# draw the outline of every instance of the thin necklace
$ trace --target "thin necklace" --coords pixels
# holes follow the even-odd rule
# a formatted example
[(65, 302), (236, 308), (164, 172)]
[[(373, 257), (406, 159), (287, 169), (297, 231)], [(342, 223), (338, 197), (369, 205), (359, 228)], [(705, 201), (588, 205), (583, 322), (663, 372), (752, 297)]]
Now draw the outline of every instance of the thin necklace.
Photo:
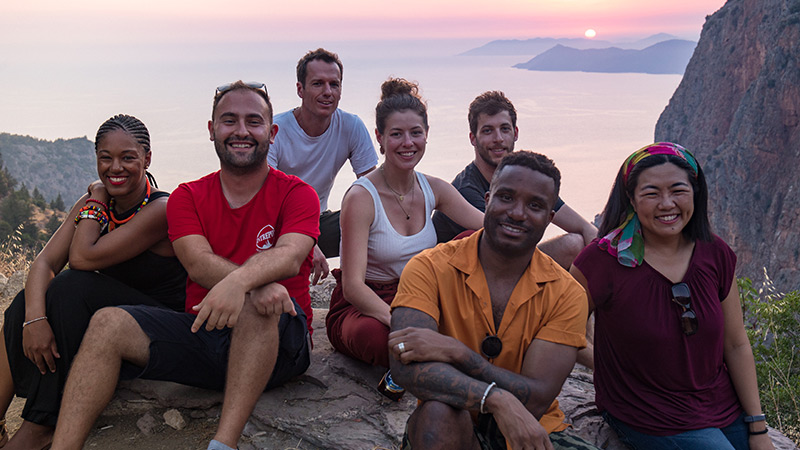
[(129, 221), (148, 203), (151, 192), (151, 188), (150, 184), (148, 180), (146, 180), (146, 194), (142, 202), (139, 206), (135, 212), (128, 217), (124, 219), (120, 220), (115, 217), (113, 211), (114, 209), (115, 199), (112, 197), (109, 202), (108, 214), (110, 219), (109, 224), (109, 232), (113, 230), (117, 226), (127, 223)]
[[(383, 164), (380, 168), (381, 174), (387, 186), (395, 196), (395, 199), (398, 204), (403, 212), (406, 216), (406, 220), (410, 220), (410, 216), (401, 203), (404, 199), (405, 195), (408, 195), (408, 192), (401, 194), (396, 191), (390, 186), (384, 172)], [(409, 191), (412, 195), (411, 203), (413, 205), (415, 189), (414, 191), (415, 183), (412, 183), (411, 189)]]

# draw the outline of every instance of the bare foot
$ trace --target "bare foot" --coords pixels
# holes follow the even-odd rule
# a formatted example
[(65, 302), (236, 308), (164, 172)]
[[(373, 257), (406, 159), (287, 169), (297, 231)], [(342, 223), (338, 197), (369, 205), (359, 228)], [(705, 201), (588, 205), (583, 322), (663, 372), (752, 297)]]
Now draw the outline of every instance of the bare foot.
[(41, 450), (48, 449), (52, 442), (54, 431), (53, 427), (46, 426), (27, 421), (22, 422), (20, 428), (2, 449), (5, 450)]

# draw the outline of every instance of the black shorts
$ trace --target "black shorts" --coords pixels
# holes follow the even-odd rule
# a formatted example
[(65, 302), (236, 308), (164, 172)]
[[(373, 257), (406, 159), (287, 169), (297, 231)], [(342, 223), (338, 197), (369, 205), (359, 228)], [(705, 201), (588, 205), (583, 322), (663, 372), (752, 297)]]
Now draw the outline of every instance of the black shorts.
[(320, 230), (320, 235), (317, 244), (322, 252), (325, 254), (326, 258), (339, 257), (339, 248), (341, 236), (340, 227), (340, 211), (333, 211), (327, 210), (321, 213), (319, 222)]
[[(140, 378), (175, 382), (212, 390), (224, 390), (232, 328), (208, 331), (203, 326), (195, 333), (191, 333), (191, 326), (196, 318), (194, 314), (178, 312), (140, 305), (120, 306), (132, 316), (151, 341), (149, 348), (150, 356), (147, 365), (143, 368), (128, 362), (123, 362), (120, 379)], [(285, 313), (281, 315), (279, 323), (279, 350), (275, 366), (265, 390), (281, 385), (290, 379), (305, 372), (310, 363), (310, 339), (307, 327), (307, 318), (301, 307), (295, 302), (296, 317)]]

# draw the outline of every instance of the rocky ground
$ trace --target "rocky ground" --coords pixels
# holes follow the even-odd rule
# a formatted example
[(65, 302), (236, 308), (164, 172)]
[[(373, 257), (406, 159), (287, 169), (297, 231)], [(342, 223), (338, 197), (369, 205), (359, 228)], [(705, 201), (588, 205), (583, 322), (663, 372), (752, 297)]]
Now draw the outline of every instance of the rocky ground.
[[(321, 449), (398, 450), (406, 419), (417, 402), (409, 393), (399, 402), (391, 402), (375, 390), (383, 371), (352, 360), (333, 351), (325, 336), (324, 319), (332, 285), (328, 282), (313, 288), (313, 304), (315, 308), (312, 365), (304, 376), (266, 394), (262, 395), (239, 443), (239, 449), (316, 450)], [(121, 384), (112, 402), (95, 425), (85, 448), (118, 450), (139, 449), (169, 450), (180, 449), (204, 449), (214, 434), (218, 421), (222, 397), (220, 393), (170, 383), (135, 380)], [(569, 377), (559, 398), (568, 419), (578, 433), (605, 449), (622, 449), (616, 438), (603, 424), (594, 406), (594, 391), (591, 375), (578, 366)], [(22, 274), (12, 276), (0, 295), (0, 307), (4, 309), (13, 296), (22, 287)], [(19, 425), (22, 400), (16, 399), (6, 416), (12, 433)], [(772, 429), (771, 434), (778, 450), (798, 449), (788, 440)]]

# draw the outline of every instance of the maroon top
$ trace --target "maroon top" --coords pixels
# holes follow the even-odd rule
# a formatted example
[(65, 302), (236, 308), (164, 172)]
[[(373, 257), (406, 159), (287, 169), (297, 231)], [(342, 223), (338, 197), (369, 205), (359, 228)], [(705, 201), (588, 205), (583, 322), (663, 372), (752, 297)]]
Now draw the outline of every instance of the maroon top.
[(685, 335), (680, 323), (681, 307), (671, 300), (672, 282), (645, 262), (639, 267), (631, 268), (620, 265), (614, 257), (599, 248), (596, 240), (582, 251), (574, 263), (586, 278), (595, 309), (596, 318), (594, 348), (596, 402), (599, 409), (608, 412), (638, 431), (654, 435), (671, 435), (691, 430), (729, 425), (742, 411), (723, 359), (724, 319), (721, 304), (729, 292), (733, 281), (736, 257), (732, 250), (716, 235), (712, 242), (697, 242), (687, 271), (682, 281), (688, 284), (691, 294), (691, 304), (697, 315), (698, 332), (690, 337)]

